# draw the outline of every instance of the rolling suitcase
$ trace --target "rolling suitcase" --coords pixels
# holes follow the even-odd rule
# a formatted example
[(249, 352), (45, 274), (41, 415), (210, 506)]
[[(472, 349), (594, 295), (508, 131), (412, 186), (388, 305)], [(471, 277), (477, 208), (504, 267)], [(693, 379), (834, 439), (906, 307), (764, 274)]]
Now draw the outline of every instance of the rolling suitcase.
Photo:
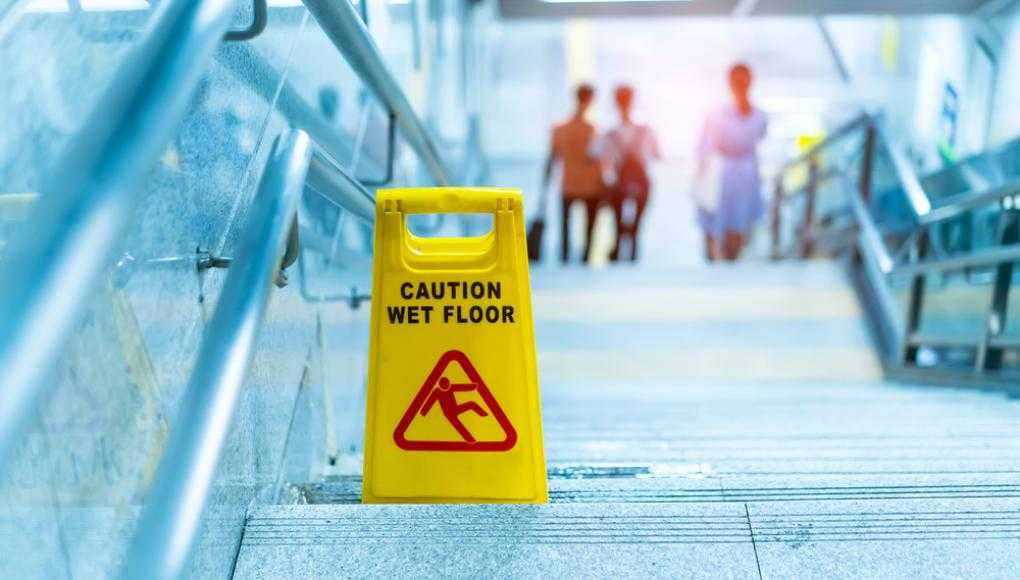
[(540, 198), (538, 211), (527, 228), (527, 237), (526, 235), (528, 256), (530, 261), (539, 261), (541, 258), (541, 249), (545, 226), (545, 217), (547, 192), (547, 188), (543, 187)]

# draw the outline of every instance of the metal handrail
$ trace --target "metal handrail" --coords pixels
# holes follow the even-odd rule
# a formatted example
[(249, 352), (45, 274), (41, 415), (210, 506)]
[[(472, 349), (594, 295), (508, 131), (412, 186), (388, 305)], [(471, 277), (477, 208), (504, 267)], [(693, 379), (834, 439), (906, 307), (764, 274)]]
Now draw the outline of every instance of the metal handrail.
[(358, 75), (375, 94), (394, 117), (405, 138), (424, 163), (433, 179), (440, 185), (451, 185), (450, 173), (440, 155), (433, 139), (429, 136), (423, 123), (415, 112), (402, 89), (387, 67), (380, 52), (360, 16), (351, 2), (332, 0), (302, 0), (322, 29)]
[(323, 197), (370, 225), (374, 223), (375, 217), (375, 198), (360, 182), (338, 166), (329, 158), (316, 151), (312, 158), (307, 178), (308, 186)]
[[(893, 169), (908, 201), (914, 213), (919, 219), (923, 219), (932, 210), (932, 203), (925, 192), (916, 173), (911, 166), (909, 161), (896, 146), (892, 146), (882, 120), (868, 113), (862, 113), (837, 129), (828, 137), (821, 142), (813, 146), (806, 152), (783, 164), (777, 174), (777, 179), (782, 180), (786, 172), (798, 165), (812, 162), (827, 148), (860, 130), (873, 130), (879, 144), (884, 147), (892, 163)], [(784, 194), (784, 200), (806, 194), (804, 189)]]
[[(867, 296), (878, 310), (877, 327), (893, 372), (917, 366), (919, 348), (933, 346), (975, 347), (974, 369), (978, 374), (1001, 368), (1004, 350), (1017, 347), (1020, 342), (1002, 341), (1015, 265), (1020, 259), (1020, 210), (1003, 200), (1020, 194), (1020, 182), (988, 187), (983, 180), (971, 180), (972, 187), (980, 189), (951, 197), (934, 206), (906, 157), (892, 145), (880, 121), (867, 117), (862, 125), (860, 117), (836, 132), (840, 139), (858, 129), (866, 130), (860, 180), (856, 183), (843, 171), (834, 172), (848, 199), (858, 231), (853, 256), (859, 257)], [(928, 274), (991, 268), (994, 272), (985, 330), (978, 339), (940, 337), (920, 333)], [(869, 208), (874, 158), (878, 147), (883, 147), (916, 220), (914, 231), (902, 245), (907, 259), (899, 262), (889, 251)], [(938, 252), (937, 237), (932, 235), (934, 226), (981, 206), (1001, 202), (997, 246), (960, 255), (944, 256)], [(777, 177), (772, 226), (774, 252), (778, 257), (780, 206), (784, 201), (783, 184), (784, 172), (798, 163), (808, 163), (812, 171), (807, 186), (795, 195), (806, 195), (804, 222), (799, 229), (800, 246), (810, 253), (811, 244), (814, 197), (818, 191), (819, 172), (816, 160), (822, 149), (817, 147), (785, 167)], [(890, 290), (890, 278), (909, 279), (909, 292), (905, 312), (899, 314)]]
[(296, 213), (311, 158), (311, 143), (307, 134), (299, 130), (292, 130), (276, 140), (252, 206), (251, 214), (238, 246), (237, 256), (231, 264), (214, 314), (208, 325), (189, 383), (179, 405), (180, 410), (121, 572), (121, 578), (179, 578), (185, 572), (189, 554), (198, 533), (202, 515), (250, 360), (291, 224)]
[(846, 123), (838, 128), (824, 139), (810, 147), (807, 151), (787, 161), (780, 166), (778, 173), (780, 176), (793, 167), (807, 162), (835, 143), (841, 141), (846, 137), (852, 134), (858, 129), (864, 127), (867, 123), (871, 122), (872, 118), (868, 113), (862, 112)]
[[(857, 190), (852, 185), (844, 174), (842, 178), (862, 237), (875, 256), (881, 272), (888, 276), (909, 276), (937, 272), (949, 272), (959, 270), (992, 266), (1005, 262), (1020, 262), (1020, 244), (977, 251), (964, 255), (896, 264), (885, 245), (877, 228)], [(1014, 184), (1014, 190), (1020, 187)]]
[[(807, 152), (783, 164), (778, 174), (777, 180), (781, 180), (786, 171), (799, 164), (808, 163), (827, 147), (851, 134), (855, 131), (871, 127), (876, 130), (876, 137), (892, 160), (894, 171), (914, 214), (922, 226), (930, 225), (957, 217), (975, 208), (1013, 196), (1020, 195), (1020, 180), (990, 187), (981, 191), (958, 194), (936, 203), (926, 194), (919, 178), (904, 155), (895, 147), (891, 146), (883, 124), (877, 119), (867, 114), (862, 114), (839, 128), (829, 138), (814, 146)], [(819, 180), (824, 180), (835, 177), (846, 179), (845, 174), (837, 170), (819, 171)], [(782, 202), (810, 193), (806, 187), (789, 192), (783, 192)]]
[(1003, 247), (997, 247), (977, 251), (963, 255), (937, 259), (913, 262), (899, 265), (890, 272), (891, 275), (918, 275), (933, 272), (947, 272), (967, 269), (993, 266), (1007, 262), (1020, 262), (1020, 245), (1011, 245)]
[(860, 229), (860, 234), (863, 241), (868, 247), (875, 260), (876, 265), (883, 274), (890, 274), (895, 268), (895, 261), (884, 244), (880, 233), (869, 213), (866, 204), (847, 176), (843, 173), (842, 178), (843, 187), (849, 197), (854, 215)]
[(185, 114), (188, 102), (232, 18), (234, 5), (232, 0), (169, 0), (158, 4), (145, 36), (130, 53), (79, 132), (51, 170), (32, 213), (6, 251), (0, 276), (4, 281), (0, 295), (0, 415), (0, 468), (4, 465), (17, 441), (50, 390), (49, 372), (86, 305), (97, 280), (133, 215), (141, 185)]
[(266, 28), (268, 24), (268, 0), (253, 0), (252, 7), (252, 21), (246, 28), (237, 30), (230, 30), (224, 36), (224, 40), (233, 42), (248, 41), (258, 37)]
[(892, 163), (894, 171), (908, 201), (916, 217), (922, 221), (931, 210), (932, 204), (925, 192), (915, 171), (906, 157), (899, 148), (892, 145), (883, 123), (876, 119), (872, 119), (872, 125), (876, 133), (877, 140), (885, 149)]
[(955, 195), (933, 208), (931, 212), (921, 221), (925, 224), (929, 225), (957, 217), (971, 210), (981, 206), (1000, 201), (1008, 197), (1020, 195), (1020, 181), (1014, 181), (1006, 184), (989, 188), (981, 191)]

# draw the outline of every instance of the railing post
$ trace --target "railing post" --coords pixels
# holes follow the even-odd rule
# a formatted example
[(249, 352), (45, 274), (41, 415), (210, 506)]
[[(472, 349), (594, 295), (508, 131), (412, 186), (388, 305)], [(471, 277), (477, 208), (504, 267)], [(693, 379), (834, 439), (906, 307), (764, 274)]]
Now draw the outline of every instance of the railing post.
[[(1003, 350), (990, 344), (994, 338), (1004, 333), (1007, 321), (1009, 294), (1011, 287), (1014, 267), (1013, 262), (1007, 261), (999, 264), (996, 268), (993, 285), (993, 291), (989, 306), (984, 335), (978, 349), (975, 366), (978, 373), (1001, 368), (1003, 356)], [(1017, 243), (1020, 239), (1020, 213), (1016, 208), (1002, 211), (998, 234), (998, 245), (1003, 246)]]
[(776, 178), (775, 187), (773, 195), (771, 211), (771, 252), (770, 256), (772, 260), (778, 260), (782, 258), (781, 248), (782, 222), (782, 206), (785, 193), (784, 184), (784, 174), (780, 173)]
[[(923, 310), (923, 305), (926, 282), (926, 273), (920, 270), (911, 276), (907, 310), (900, 350), (900, 364), (904, 366), (909, 365), (916, 365), (918, 346), (913, 343), (914, 337), (920, 326)], [(922, 230), (915, 243), (914, 262), (922, 262), (928, 253), (929, 245), (927, 230)]]
[(867, 204), (870, 203), (872, 192), (872, 181), (874, 162), (874, 157), (876, 142), (876, 130), (873, 124), (869, 121), (865, 132), (859, 188), (862, 200)]
[(813, 251), (814, 242), (812, 238), (813, 235), (812, 226), (815, 210), (816, 196), (819, 183), (819, 173), (818, 160), (816, 156), (811, 156), (808, 162), (808, 179), (805, 191), (805, 202), (803, 218), (800, 230), (799, 256), (803, 259), (809, 258)]

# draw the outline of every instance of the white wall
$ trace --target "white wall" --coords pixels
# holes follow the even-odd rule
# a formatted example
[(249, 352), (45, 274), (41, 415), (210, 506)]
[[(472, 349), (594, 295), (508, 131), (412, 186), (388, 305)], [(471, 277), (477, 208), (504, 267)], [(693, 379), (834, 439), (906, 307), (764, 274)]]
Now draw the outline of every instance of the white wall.
[(1000, 144), (1020, 135), (1020, 95), (1020, 19), (1017, 8), (997, 19), (994, 23), (1002, 38), (1003, 44), (999, 57), (997, 88), (994, 98), (990, 136), (991, 143)]

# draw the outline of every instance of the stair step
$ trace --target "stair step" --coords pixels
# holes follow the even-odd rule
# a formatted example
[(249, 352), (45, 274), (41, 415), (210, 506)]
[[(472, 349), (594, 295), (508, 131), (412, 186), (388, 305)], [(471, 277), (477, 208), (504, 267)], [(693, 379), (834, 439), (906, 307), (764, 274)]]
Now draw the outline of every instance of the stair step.
[(542, 506), (463, 505), (453, 506), (274, 506), (258, 508), (249, 516), (235, 571), (234, 578), (409, 577), (538, 577), (547, 578), (616, 577), (757, 578), (762, 568), (779, 577), (914, 577), (921, 569), (951, 577), (980, 569), (984, 577), (1009, 577), (1020, 565), (1020, 514), (1016, 500), (961, 500), (949, 506), (932, 502), (881, 500), (862, 505), (854, 502), (726, 503), (608, 504), (565, 504)]

